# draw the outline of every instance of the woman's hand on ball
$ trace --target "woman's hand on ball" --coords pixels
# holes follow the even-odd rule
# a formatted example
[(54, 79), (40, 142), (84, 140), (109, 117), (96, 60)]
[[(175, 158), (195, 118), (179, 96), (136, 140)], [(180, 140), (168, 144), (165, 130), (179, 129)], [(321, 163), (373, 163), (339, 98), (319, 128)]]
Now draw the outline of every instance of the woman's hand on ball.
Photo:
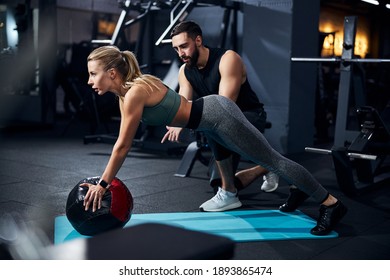
[(92, 211), (95, 212), (96, 210), (101, 208), (102, 200), (103, 196), (106, 191), (106, 189), (100, 186), (95, 185), (87, 183), (86, 183), (79, 185), (82, 186), (86, 186), (88, 187), (88, 191), (84, 199), (84, 203), (83, 204), (85, 207), (85, 211), (87, 211), (92, 203)]

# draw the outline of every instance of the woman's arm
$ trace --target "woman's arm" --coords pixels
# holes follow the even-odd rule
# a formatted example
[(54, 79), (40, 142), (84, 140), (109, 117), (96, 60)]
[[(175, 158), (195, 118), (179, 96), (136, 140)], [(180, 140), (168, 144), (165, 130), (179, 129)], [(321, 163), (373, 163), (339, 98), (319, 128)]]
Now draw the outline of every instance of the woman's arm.
[[(148, 94), (143, 91), (140, 87), (134, 87), (128, 91), (124, 99), (119, 102), (120, 103), (121, 121), (119, 135), (114, 146), (108, 163), (100, 179), (108, 183), (112, 181), (120, 169), (126, 157), (132, 146), (132, 143), (140, 122), (143, 110)], [(99, 185), (83, 184), (89, 187), (89, 189), (85, 197), (84, 202), (85, 210), (88, 210), (92, 202), (92, 212), (96, 211), (96, 209), (100, 209), (102, 198), (106, 190), (106, 189)]]

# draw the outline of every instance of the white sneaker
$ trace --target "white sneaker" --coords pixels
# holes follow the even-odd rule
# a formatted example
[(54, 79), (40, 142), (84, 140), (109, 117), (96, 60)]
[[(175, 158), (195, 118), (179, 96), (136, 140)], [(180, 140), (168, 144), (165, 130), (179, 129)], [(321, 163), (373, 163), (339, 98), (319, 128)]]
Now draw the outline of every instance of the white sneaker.
[(199, 207), (201, 211), (209, 212), (213, 212), (224, 211), (234, 209), (242, 206), (242, 204), (239, 200), (236, 194), (231, 193), (226, 191), (219, 187), (217, 194), (212, 198), (209, 200), (205, 202)]
[(263, 179), (264, 181), (261, 187), (261, 190), (265, 192), (271, 192), (275, 191), (278, 187), (279, 177), (278, 175), (272, 172), (268, 172), (267, 174), (263, 176)]

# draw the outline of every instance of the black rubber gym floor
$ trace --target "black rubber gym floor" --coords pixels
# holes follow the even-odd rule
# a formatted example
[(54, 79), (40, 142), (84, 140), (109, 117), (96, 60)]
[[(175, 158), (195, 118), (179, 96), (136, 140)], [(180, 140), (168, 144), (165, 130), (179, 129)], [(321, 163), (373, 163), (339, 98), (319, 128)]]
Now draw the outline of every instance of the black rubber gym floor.
[[(1, 214), (9, 213), (21, 217), (29, 227), (37, 227), (42, 230), (49, 243), (53, 243), (54, 217), (65, 214), (65, 204), (69, 192), (82, 178), (100, 175), (110, 155), (112, 144), (83, 144), (83, 137), (86, 130), (83, 124), (76, 124), (69, 129), (64, 137), (61, 133), (64, 127), (60, 125), (53, 128), (38, 128), (24, 127), (11, 131), (2, 129), (0, 141), (0, 202)], [(353, 197), (349, 197), (342, 193), (337, 185), (331, 157), (305, 152), (287, 156), (308, 168), (321, 183), (347, 205), (349, 211), (336, 230), (339, 234), (338, 238), (319, 240), (292, 240), (239, 243), (235, 245), (234, 259), (299, 260), (326, 260), (390, 259), (390, 183), (381, 187)], [(213, 190), (209, 187), (206, 166), (196, 161), (189, 177), (181, 178), (173, 176), (181, 162), (181, 155), (167, 154), (167, 147), (159, 144), (157, 139), (150, 139), (145, 143), (146, 148), (133, 148), (118, 175), (129, 187), (134, 198), (134, 213), (192, 212), (197, 211), (200, 204), (213, 196)], [(260, 192), (261, 181), (257, 181), (240, 193), (240, 198), (243, 203), (243, 209), (275, 209), (284, 202), (288, 194), (288, 185), (282, 180), (281, 185), (274, 193)], [(316, 219), (318, 212), (318, 205), (309, 199), (299, 210)], [(243, 161), (239, 168), (250, 167), (250, 163)]]

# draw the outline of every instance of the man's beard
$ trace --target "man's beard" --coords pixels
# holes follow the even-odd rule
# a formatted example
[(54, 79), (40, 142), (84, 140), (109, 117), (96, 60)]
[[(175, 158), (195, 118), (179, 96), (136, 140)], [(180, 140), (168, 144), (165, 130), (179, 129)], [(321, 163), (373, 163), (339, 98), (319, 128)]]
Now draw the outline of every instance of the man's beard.
[[(196, 67), (199, 56), (199, 52), (198, 49), (195, 49), (194, 54), (193, 52), (192, 56), (184, 57), (185, 58), (189, 58), (189, 60), (190, 61), (186, 62), (186, 67), (190, 68), (192, 67)], [(183, 57), (182, 58), (183, 60)]]

